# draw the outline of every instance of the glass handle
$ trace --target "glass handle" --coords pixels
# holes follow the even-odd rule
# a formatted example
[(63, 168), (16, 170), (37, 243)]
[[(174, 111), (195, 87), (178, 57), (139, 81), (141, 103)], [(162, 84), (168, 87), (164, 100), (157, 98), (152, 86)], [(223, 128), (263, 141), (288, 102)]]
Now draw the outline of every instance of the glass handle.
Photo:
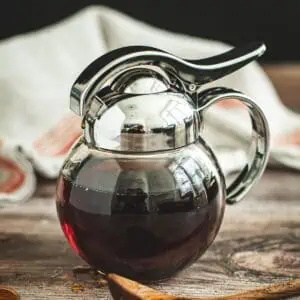
[(234, 181), (226, 189), (227, 194), (226, 203), (233, 204), (239, 201), (245, 196), (262, 174), (266, 166), (269, 152), (269, 127), (266, 118), (264, 114), (257, 104), (256, 104), (247, 96), (238, 91), (225, 88), (211, 88), (198, 94), (198, 110), (200, 114), (213, 104), (223, 100), (233, 99), (241, 101), (248, 109), (249, 114), (251, 118), (252, 130), (252, 138), (250, 146), (250, 150), (248, 156), (248, 162)]

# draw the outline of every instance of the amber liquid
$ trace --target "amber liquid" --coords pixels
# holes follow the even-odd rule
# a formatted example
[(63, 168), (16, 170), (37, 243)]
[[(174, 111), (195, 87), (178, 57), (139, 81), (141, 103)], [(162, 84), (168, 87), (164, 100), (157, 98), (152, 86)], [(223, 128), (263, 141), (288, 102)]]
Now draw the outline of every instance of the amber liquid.
[[(72, 182), (61, 175), (57, 190), (57, 209), (62, 228), (69, 242), (75, 251), (87, 262), (92, 266), (106, 273), (114, 272), (135, 279), (146, 281), (160, 280), (171, 276), (198, 258), (207, 248), (214, 238), (220, 225), (219, 206), (213, 194), (208, 199), (203, 199), (205, 195), (200, 195), (198, 200), (185, 188), (184, 194), (176, 190), (176, 183), (172, 187), (173, 173), (164, 173), (164, 169), (152, 169), (143, 172), (142, 180), (139, 170), (127, 169), (123, 166), (123, 171), (116, 175), (117, 170), (112, 167), (108, 169), (105, 161), (106, 167), (97, 166), (81, 173), (81, 184)], [(93, 189), (82, 184), (84, 182), (95, 181), (95, 175), (101, 181), (106, 180), (105, 190)], [(163, 191), (156, 192), (160, 183), (165, 185)]]

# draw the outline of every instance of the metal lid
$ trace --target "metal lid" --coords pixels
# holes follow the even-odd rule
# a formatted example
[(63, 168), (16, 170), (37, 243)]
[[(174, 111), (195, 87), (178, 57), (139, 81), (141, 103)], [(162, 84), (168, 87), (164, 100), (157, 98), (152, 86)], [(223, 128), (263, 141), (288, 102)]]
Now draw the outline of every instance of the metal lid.
[(232, 50), (224, 54), (210, 58), (195, 61), (185, 60), (158, 49), (140, 46), (136, 46), (120, 48), (106, 54), (95, 61), (83, 71), (73, 85), (71, 92), (71, 109), (84, 118), (83, 123), (87, 142), (94, 147), (110, 150), (132, 152), (142, 152), (175, 149), (191, 143), (197, 139), (200, 129), (200, 116), (198, 112), (198, 90), (201, 85), (219, 78), (238, 69), (259, 56), (264, 52), (265, 45), (253, 44), (242, 48)]
[(130, 96), (119, 101), (109, 109), (104, 112), (100, 118), (95, 119), (90, 132), (86, 127), (86, 136), (92, 144), (99, 148), (118, 151), (127, 151), (136, 152), (155, 151), (173, 149), (189, 144), (195, 141), (199, 133), (199, 126), (200, 122), (198, 113), (195, 109), (191, 100), (186, 95), (170, 92), (163, 92), (154, 94)]
[(192, 100), (187, 94), (174, 91), (174, 87), (170, 88), (169, 79), (167, 75), (152, 71), (153, 67), (145, 67), (131, 70), (116, 76), (110, 87), (113, 91), (110, 92), (106, 91), (103, 95), (96, 94), (93, 98), (91, 102), (90, 108), (84, 119), (85, 125), (85, 136), (88, 142), (97, 148), (117, 151), (136, 152), (143, 152), (173, 149), (189, 144), (195, 141), (199, 133), (199, 115)]

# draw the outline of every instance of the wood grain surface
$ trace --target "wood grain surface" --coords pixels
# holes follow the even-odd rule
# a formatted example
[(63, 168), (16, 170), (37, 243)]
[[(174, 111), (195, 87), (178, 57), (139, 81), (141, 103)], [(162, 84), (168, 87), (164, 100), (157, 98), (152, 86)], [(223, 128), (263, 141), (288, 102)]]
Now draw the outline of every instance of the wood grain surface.
[[(176, 277), (166, 281), (152, 285), (158, 290), (176, 295), (195, 296), (207, 296), (224, 295), (291, 279), (300, 278), (300, 173), (284, 170), (268, 170), (260, 181), (245, 200), (235, 206), (227, 206), (224, 221), (217, 239), (206, 253), (194, 264)], [(11, 206), (0, 209), (0, 285), (7, 285), (17, 290), (22, 299), (42, 300), (47, 299), (55, 300), (82, 299), (109, 299), (109, 293), (106, 283), (101, 277), (87, 268), (77, 267), (84, 265), (83, 261), (75, 255), (64, 238), (57, 220), (54, 201), (55, 182), (40, 179), (37, 192), (31, 201), (15, 207)], [(295, 102), (300, 93), (290, 96), (288, 105), (294, 107), (300, 104)], [(273, 69), (269, 68), (268, 73), (276, 77)], [(282, 82), (279, 89), (284, 90)]]
[[(300, 174), (282, 170), (268, 170), (249, 196), (243, 202), (226, 208), (225, 217), (221, 230), (216, 240), (204, 256), (196, 263), (173, 279), (154, 285), (156, 289), (174, 294), (190, 296), (208, 296), (221, 295), (245, 290), (251, 288), (300, 277), (300, 207), (299, 203), (300, 193)], [(109, 297), (107, 286), (103, 280), (91, 271), (79, 268), (74, 273), (73, 268), (84, 264), (82, 260), (73, 253), (62, 234), (57, 221), (53, 197), (55, 188), (55, 182), (44, 181), (39, 183), (39, 188), (34, 198), (20, 207), (8, 207), (1, 210), (0, 235), (0, 284), (8, 285), (16, 289), (24, 299), (105, 299)]]

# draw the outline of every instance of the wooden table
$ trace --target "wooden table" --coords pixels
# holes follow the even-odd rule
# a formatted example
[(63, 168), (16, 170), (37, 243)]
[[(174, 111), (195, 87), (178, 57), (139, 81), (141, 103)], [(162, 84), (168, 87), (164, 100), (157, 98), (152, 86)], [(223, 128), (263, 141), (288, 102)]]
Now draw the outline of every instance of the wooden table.
[[(300, 173), (284, 170), (268, 170), (258, 184), (244, 201), (234, 206), (227, 206), (225, 214), (225, 218), (220, 232), (216, 240), (204, 256), (196, 263), (173, 279), (156, 285), (156, 289), (178, 295), (201, 296), (222, 295), (268, 284), (300, 277)], [(105, 299), (109, 298), (107, 286), (90, 272), (73, 272), (73, 267), (84, 264), (82, 260), (73, 253), (62, 234), (57, 220), (54, 202), (55, 182), (41, 179), (36, 193), (33, 199), (18, 208), (10, 207), (0, 210), (0, 284), (8, 285), (16, 289), (20, 294), (22, 299), (49, 299), (53, 300), (80, 299)], [(268, 67), (269, 74), (274, 75), (274, 67)]]

